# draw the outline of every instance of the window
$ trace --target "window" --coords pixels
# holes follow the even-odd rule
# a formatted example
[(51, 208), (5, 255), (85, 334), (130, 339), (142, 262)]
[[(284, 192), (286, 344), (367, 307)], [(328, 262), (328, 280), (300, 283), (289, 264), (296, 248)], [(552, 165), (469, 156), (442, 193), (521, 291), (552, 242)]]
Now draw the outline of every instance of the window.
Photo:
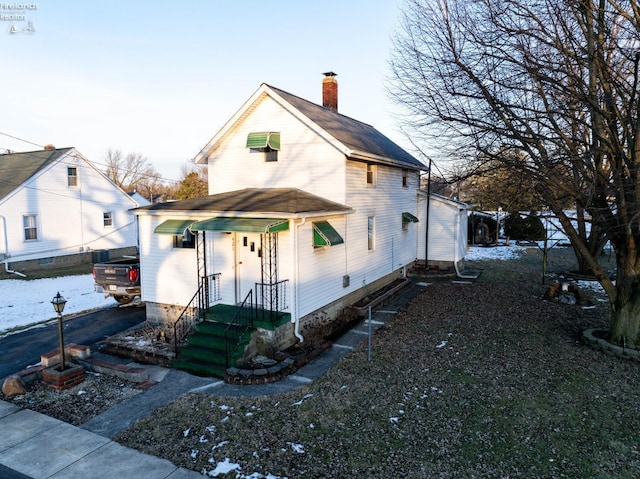
[(375, 183), (375, 165), (369, 164), (367, 164), (366, 179), (366, 183), (372, 185), (376, 184)]
[(78, 186), (78, 175), (77, 168), (75, 167), (67, 167), (67, 172), (68, 186)]
[(367, 231), (368, 241), (368, 250), (373, 250), (375, 245), (374, 246), (375, 226), (375, 219), (373, 216), (369, 216), (368, 219)]
[(403, 169), (402, 172), (402, 186), (406, 188), (407, 187), (408, 187), (409, 180), (408, 175), (409, 177), (409, 170), (407, 169)]
[(183, 235), (177, 235), (173, 236), (173, 248), (180, 248), (191, 249), (195, 248), (195, 237), (189, 229), (185, 230)]
[(36, 215), (24, 215), (23, 218), (24, 237), (25, 241), (30, 241), (38, 239), (37, 232), (37, 219)]
[(408, 212), (403, 212), (402, 215), (402, 230), (404, 231), (408, 231), (408, 227), (409, 223), (415, 223), (419, 222), (418, 218), (412, 214)]
[(280, 149), (280, 132), (254, 132), (248, 134), (246, 145), (250, 150), (252, 152), (262, 152), (264, 161), (267, 162), (278, 162), (278, 152)]
[(112, 212), (104, 212), (103, 215), (103, 224), (106, 228), (107, 227), (113, 226), (113, 223)]

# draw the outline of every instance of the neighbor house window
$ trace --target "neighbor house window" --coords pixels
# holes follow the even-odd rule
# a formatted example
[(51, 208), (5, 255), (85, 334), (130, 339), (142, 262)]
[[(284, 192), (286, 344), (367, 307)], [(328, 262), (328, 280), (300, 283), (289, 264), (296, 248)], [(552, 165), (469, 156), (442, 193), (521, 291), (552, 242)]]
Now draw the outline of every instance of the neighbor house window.
[(173, 236), (173, 248), (180, 248), (191, 249), (195, 248), (195, 236), (187, 228), (183, 235), (179, 235)]
[(24, 237), (25, 241), (38, 240), (37, 231), (37, 219), (36, 215), (24, 215), (23, 218)]
[(366, 183), (370, 185), (374, 185), (375, 183), (375, 165), (369, 164), (367, 164), (366, 177)]
[(104, 212), (103, 215), (103, 224), (106, 228), (107, 227), (113, 226), (113, 221), (112, 212)]
[(78, 172), (76, 167), (67, 167), (67, 172), (68, 186), (77, 186), (78, 184)]
[(407, 169), (403, 169), (402, 172), (402, 186), (406, 188), (407, 186), (408, 188), (409, 178), (409, 170)]
[(367, 232), (368, 246), (368, 250), (373, 250), (375, 245), (374, 246), (375, 228), (375, 219), (372, 215), (368, 217)]

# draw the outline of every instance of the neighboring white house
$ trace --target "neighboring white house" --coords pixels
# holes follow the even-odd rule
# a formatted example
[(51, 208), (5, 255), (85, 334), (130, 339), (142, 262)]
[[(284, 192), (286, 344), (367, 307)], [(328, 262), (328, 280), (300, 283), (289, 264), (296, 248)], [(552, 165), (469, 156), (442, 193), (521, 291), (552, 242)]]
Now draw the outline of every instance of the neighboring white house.
[(374, 128), (337, 112), (337, 84), (334, 73), (327, 73), (323, 81), (323, 106), (316, 104), (263, 83), (195, 157), (196, 163), (208, 165), (210, 197), (152, 205), (135, 210), (140, 222), (140, 240), (142, 299), (146, 302), (148, 320), (172, 324), (190, 302), (201, 284), (210, 289), (206, 299), (200, 306), (237, 305), (249, 296), (262, 309), (286, 312), (287, 321), (260, 332), (262, 342), (274, 348), (286, 347), (303, 338), (308, 329), (334, 320), (345, 308), (379, 287), (394, 281), (419, 257), (420, 225), (426, 217), (419, 209), (420, 172), (426, 166)]
[(140, 205), (117, 186), (74, 148), (61, 148), (45, 147), (45, 150), (0, 155), (0, 258), (4, 263), (6, 270), (19, 269), (22, 265), (29, 269), (35, 266), (62, 266), (79, 262), (79, 256), (87, 255), (96, 250), (133, 249), (137, 247), (137, 221), (127, 211)]

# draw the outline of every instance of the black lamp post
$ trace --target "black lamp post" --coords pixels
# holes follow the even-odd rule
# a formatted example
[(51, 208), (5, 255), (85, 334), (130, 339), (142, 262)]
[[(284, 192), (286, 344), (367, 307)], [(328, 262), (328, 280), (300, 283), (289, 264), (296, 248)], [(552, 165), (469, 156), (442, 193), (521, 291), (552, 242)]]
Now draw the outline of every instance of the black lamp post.
[(62, 314), (67, 300), (63, 297), (58, 292), (51, 302), (57, 315), (58, 321), (59, 344), (60, 358), (60, 366), (59, 370), (62, 371), (66, 369), (65, 361), (64, 342), (63, 337)]

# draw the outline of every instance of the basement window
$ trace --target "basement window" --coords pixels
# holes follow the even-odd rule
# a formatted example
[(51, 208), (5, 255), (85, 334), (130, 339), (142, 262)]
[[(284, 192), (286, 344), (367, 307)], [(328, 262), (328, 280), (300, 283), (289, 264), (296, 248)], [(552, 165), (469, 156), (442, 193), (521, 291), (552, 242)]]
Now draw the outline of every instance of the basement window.
[(265, 162), (278, 162), (278, 152), (280, 149), (280, 132), (255, 132), (249, 133), (247, 138), (246, 147), (250, 149), (251, 152), (256, 152), (263, 153)]

